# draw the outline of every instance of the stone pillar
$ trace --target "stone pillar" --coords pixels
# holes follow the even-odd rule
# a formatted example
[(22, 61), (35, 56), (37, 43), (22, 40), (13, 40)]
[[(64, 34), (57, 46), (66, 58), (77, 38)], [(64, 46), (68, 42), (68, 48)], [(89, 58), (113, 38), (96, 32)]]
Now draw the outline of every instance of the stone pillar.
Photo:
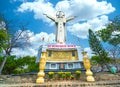
[(45, 74), (44, 71), (46, 63), (46, 52), (42, 52), (42, 55), (40, 59), (39, 67), (39, 71), (37, 75), (36, 83), (40, 84), (38, 83), (44, 83), (44, 78)]
[(90, 61), (87, 55), (87, 52), (82, 52), (83, 56), (83, 60), (85, 69), (86, 69), (87, 81), (92, 82), (96, 80), (94, 79), (92, 71), (89, 69), (91, 68)]

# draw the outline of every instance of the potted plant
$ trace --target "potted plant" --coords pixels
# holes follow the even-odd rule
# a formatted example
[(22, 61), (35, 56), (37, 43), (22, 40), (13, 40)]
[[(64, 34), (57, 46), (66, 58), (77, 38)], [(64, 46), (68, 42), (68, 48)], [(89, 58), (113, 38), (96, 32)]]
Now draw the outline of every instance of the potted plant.
[(52, 79), (54, 76), (54, 72), (48, 72), (49, 78), (50, 79)]
[(72, 72), (65, 72), (66, 78), (66, 79), (70, 79), (71, 73)]
[(78, 70), (74, 73), (76, 74), (76, 78), (79, 79), (81, 74), (81, 72), (82, 71)]
[(64, 74), (62, 71), (57, 73), (59, 79), (63, 78), (63, 74)]
[(71, 80), (74, 80), (74, 76), (72, 74), (70, 77)]

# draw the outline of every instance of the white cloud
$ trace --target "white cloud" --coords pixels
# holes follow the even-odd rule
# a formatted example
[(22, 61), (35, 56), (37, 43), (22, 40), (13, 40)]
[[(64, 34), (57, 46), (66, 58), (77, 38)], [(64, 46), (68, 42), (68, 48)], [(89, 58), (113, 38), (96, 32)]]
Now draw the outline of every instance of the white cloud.
[(49, 14), (51, 15), (55, 15), (55, 12), (59, 10), (61, 10), (65, 12), (67, 16), (77, 16), (79, 20), (85, 19), (84, 20), (93, 18), (101, 15), (108, 14), (114, 11), (115, 9), (116, 8), (112, 7), (111, 3), (107, 3), (106, 1), (97, 2), (99, 1), (94, 0), (90, 1), (92, 0), (66, 0), (60, 1), (55, 5), (54, 5), (51, 3), (45, 0), (36, 0), (33, 2), (26, 2), (20, 5), (20, 7), (18, 9), (19, 12), (31, 11), (34, 12), (34, 17), (37, 19), (44, 19), (46, 20), (44, 16), (43, 17), (43, 13)]
[(112, 4), (105, 1), (98, 2), (97, 0), (64, 0), (60, 1), (55, 5), (46, 0), (36, 0), (33, 2), (26, 2), (20, 5), (20, 7), (18, 7), (17, 11), (22, 12), (24, 12), (29, 11), (34, 13), (34, 18), (37, 19), (42, 19), (42, 20), (51, 24), (51, 20), (50, 20), (42, 14), (45, 13), (50, 15), (54, 15), (55, 17), (55, 12), (59, 10), (60, 10), (64, 11), (67, 17), (70, 16), (77, 16), (77, 17), (73, 22), (72, 20), (71, 26), (69, 23), (68, 28), (68, 29), (72, 34), (76, 35), (81, 38), (87, 38), (88, 33), (87, 32), (89, 28), (93, 29), (95, 31), (100, 29), (106, 26), (104, 25), (107, 24), (109, 20), (108, 19), (107, 14), (111, 14), (110, 13), (115, 11), (115, 8), (111, 5)]
[(120, 35), (120, 31), (116, 30), (117, 31), (113, 31), (112, 34), (111, 38), (114, 38), (117, 37), (115, 38), (119, 37), (115, 35)]
[(67, 27), (70, 32), (73, 32), (71, 33), (79, 37), (84, 39), (87, 38), (88, 33), (88, 29), (92, 29), (94, 31), (100, 30), (101, 29), (105, 27), (105, 26), (109, 21), (107, 16), (103, 15), (102, 16), (94, 18), (90, 20), (85, 21), (87, 22), (81, 23), (76, 23), (72, 25)]
[(37, 54), (37, 50), (34, 50), (36, 49), (31, 47), (27, 47), (23, 49), (21, 48), (16, 48), (12, 49), (12, 55), (16, 55), (18, 57), (31, 56), (36, 56)]
[[(45, 44), (49, 42), (49, 43), (53, 43), (54, 39), (55, 39), (55, 35), (53, 33), (49, 34), (45, 33), (46, 32), (42, 32), (38, 34), (35, 34), (34, 36), (34, 33), (30, 39), (30, 42), (33, 47), (38, 49), (41, 44)], [(44, 39), (43, 40), (43, 38), (44, 38)]]
[(120, 32), (119, 31), (115, 31), (111, 33), (113, 34), (111, 35), (115, 35), (118, 34), (116, 35), (120, 34)]
[(84, 20), (89, 19), (96, 17), (100, 15), (108, 14), (114, 11), (115, 9), (116, 8), (112, 7), (111, 3), (108, 3), (105, 1), (98, 2), (97, 0), (63, 0), (65, 1), (61, 1), (57, 3), (56, 8), (60, 8), (61, 10), (65, 11), (67, 15), (77, 16), (80, 20)]
[(0, 29), (6, 30), (5, 29), (6, 25), (5, 22), (1, 21), (0, 24)]
[[(90, 48), (91, 47), (86, 47), (85, 46), (84, 51), (88, 52), (87, 53), (88, 58), (91, 58), (93, 56), (92, 51)], [(78, 50), (79, 55), (78, 53), (79, 59), (81, 61), (83, 61), (83, 53), (82, 55), (83, 50)], [(81, 49), (81, 48), (80, 47), (80, 49)]]
[[(24, 56), (29, 56), (27, 55), (32, 56), (37, 56), (37, 52), (40, 45), (43, 44), (47, 44), (49, 39), (49, 43), (53, 43), (54, 38), (55, 40), (55, 35), (53, 33), (49, 34), (48, 34), (44, 32), (40, 32), (42, 33), (35, 34), (32, 32), (31, 32), (28, 30), (29, 33), (28, 33), (30, 37), (29, 42), (30, 45), (27, 46), (23, 48), (14, 48), (12, 51), (12, 55), (16, 55), (17, 57)], [(44, 37), (44, 41), (42, 40)], [(18, 33), (20, 31), (19, 29)]]
[(91, 47), (88, 47), (84, 48), (84, 51), (86, 51), (89, 58), (91, 58), (93, 56), (92, 51), (90, 48)]
[(49, 14), (48, 13), (54, 14), (55, 13), (55, 9), (54, 9), (52, 4), (49, 2), (42, 0), (36, 0), (33, 2), (28, 2), (21, 4), (19, 8), (18, 9), (19, 12), (22, 12), (29, 11), (34, 13), (34, 18), (37, 19), (41, 19), (46, 22), (50, 23), (50, 20), (43, 15), (45, 13)]

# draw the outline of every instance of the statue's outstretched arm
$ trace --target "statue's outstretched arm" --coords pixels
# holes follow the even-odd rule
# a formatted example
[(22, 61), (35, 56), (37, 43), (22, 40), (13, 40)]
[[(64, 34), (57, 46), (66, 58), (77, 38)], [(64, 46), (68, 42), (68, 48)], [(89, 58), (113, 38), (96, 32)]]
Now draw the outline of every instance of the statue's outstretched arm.
[(50, 19), (54, 21), (55, 21), (55, 18), (49, 15), (45, 14), (42, 15), (44, 15)]
[(66, 18), (66, 22), (67, 22), (75, 18), (77, 16), (73, 16), (73, 17)]

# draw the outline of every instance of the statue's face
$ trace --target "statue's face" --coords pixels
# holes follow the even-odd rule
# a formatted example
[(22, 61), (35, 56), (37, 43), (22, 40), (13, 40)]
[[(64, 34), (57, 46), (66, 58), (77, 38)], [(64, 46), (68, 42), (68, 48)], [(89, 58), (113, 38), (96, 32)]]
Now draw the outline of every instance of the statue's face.
[(64, 12), (60, 11), (59, 10), (56, 14), (56, 17), (59, 18), (63, 18), (65, 16)]

